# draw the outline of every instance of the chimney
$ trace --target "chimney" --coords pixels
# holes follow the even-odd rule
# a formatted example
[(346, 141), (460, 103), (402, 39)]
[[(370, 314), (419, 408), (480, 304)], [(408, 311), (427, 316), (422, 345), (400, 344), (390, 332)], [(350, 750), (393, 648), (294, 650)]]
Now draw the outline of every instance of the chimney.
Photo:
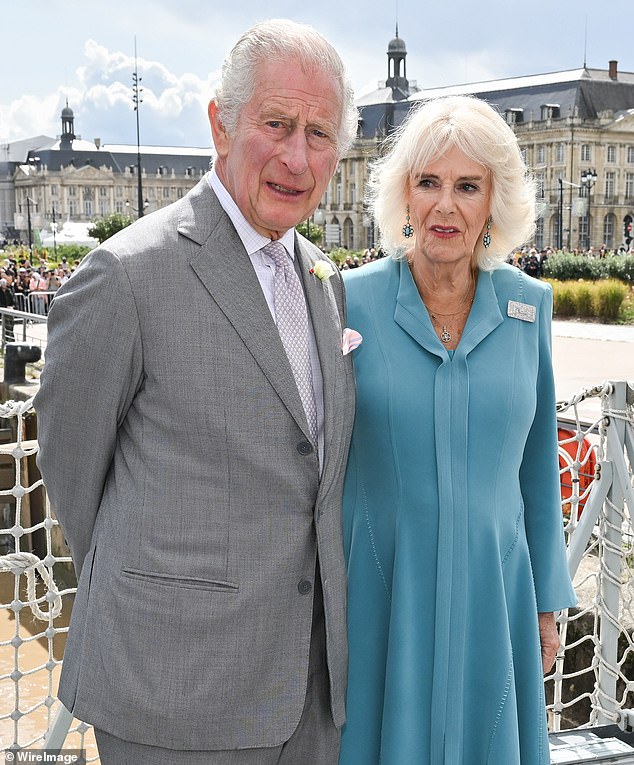
[(99, 150), (101, 145), (101, 139), (99, 138), (94, 138), (94, 143), (97, 149)]
[(617, 72), (617, 66), (618, 62), (615, 60), (610, 60), (609, 63), (609, 75), (610, 79), (615, 81), (618, 79)]

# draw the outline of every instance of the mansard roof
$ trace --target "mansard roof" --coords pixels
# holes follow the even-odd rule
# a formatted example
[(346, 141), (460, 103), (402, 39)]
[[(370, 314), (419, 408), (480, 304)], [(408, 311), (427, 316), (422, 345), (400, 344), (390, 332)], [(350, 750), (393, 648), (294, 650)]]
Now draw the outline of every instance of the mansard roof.
[[(50, 139), (43, 135), (41, 143), (34, 139), (21, 140), (19, 149), (12, 151), (12, 163), (14, 167), (36, 160), (38, 167), (46, 166), (49, 171), (58, 171), (62, 168), (70, 166), (77, 167), (91, 166), (95, 168), (106, 168), (115, 173), (125, 172), (126, 168), (137, 165), (137, 145), (102, 144), (98, 147), (94, 142), (77, 139), (73, 140), (71, 149), (63, 148), (60, 139)], [(185, 173), (189, 167), (197, 170), (207, 170), (213, 152), (211, 148), (151, 146), (140, 146), (142, 168), (148, 174), (157, 174), (163, 167), (165, 174), (171, 174), (172, 169), (177, 176)]]
[(634, 73), (620, 72), (611, 77), (609, 70), (584, 68), (545, 74), (511, 78), (422, 90), (410, 96), (409, 102), (442, 95), (465, 94), (476, 95), (495, 106), (502, 112), (513, 109), (522, 109), (524, 121), (541, 120), (542, 106), (553, 105), (559, 106), (559, 116), (566, 117), (575, 114), (583, 120), (595, 119), (605, 112), (615, 113), (634, 107)]

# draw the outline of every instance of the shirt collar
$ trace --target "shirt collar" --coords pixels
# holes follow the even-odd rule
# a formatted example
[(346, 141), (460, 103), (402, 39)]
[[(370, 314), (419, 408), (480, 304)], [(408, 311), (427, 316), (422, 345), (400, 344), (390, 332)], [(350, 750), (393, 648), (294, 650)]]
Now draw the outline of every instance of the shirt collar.
[[(215, 193), (223, 209), (227, 214), (232, 222), (249, 256), (260, 250), (271, 241), (255, 230), (245, 217), (218, 176), (214, 166), (207, 176), (209, 185)], [(294, 246), (295, 240), (294, 229), (290, 228), (279, 240), (285, 248), (292, 259), (294, 259)]]

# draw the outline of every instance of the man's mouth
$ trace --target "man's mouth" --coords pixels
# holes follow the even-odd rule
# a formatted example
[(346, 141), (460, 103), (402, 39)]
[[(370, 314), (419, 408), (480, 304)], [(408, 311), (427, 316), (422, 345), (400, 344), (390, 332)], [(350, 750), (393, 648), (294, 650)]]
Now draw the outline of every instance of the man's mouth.
[(293, 195), (298, 195), (302, 192), (300, 190), (289, 188), (273, 182), (269, 182), (269, 186), (276, 191), (284, 194)]

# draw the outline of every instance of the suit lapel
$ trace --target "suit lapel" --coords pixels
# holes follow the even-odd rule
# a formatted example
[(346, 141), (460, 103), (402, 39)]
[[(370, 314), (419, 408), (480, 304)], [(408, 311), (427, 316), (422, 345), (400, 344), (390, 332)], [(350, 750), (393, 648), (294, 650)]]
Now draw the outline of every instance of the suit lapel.
[[(179, 233), (198, 242), (201, 246), (198, 252), (191, 260), (191, 266), (237, 333), (291, 414), (308, 438), (309, 432), (305, 414), (287, 357), (252, 264), (237, 233), (204, 178), (207, 189), (203, 189), (199, 199), (195, 195), (192, 200), (191, 219), (187, 210), (179, 225)], [(200, 205), (205, 205), (204, 214), (201, 214)]]

